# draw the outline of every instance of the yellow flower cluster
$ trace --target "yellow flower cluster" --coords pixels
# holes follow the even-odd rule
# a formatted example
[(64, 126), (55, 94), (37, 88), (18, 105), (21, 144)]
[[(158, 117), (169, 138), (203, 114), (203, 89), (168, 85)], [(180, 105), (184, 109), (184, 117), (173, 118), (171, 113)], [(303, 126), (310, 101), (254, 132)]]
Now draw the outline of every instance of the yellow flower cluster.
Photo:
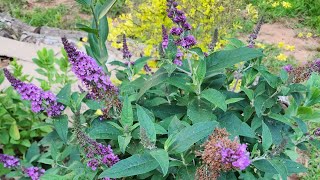
[(250, 4), (247, 5), (246, 8), (247, 13), (250, 18), (254, 20), (258, 20), (259, 14), (257, 8), (250, 3)]
[(282, 48), (288, 51), (294, 51), (295, 50), (295, 46), (294, 45), (290, 45), (286, 44), (283, 42), (279, 42), (278, 44), (278, 48)]
[(288, 57), (286, 57), (288, 56), (282, 53), (280, 53), (277, 57), (276, 55), (276, 59), (280, 61), (286, 61)]
[(305, 34), (303, 32), (299, 32), (301, 33), (298, 33), (297, 37), (301, 38), (305, 38), (303, 37), (308, 38), (314, 37), (312, 36), (314, 35), (310, 32)]
[[(139, 3), (127, 0), (126, 5), (129, 10), (127, 13), (109, 21), (110, 29), (108, 40), (112, 42), (112, 46), (118, 48), (122, 46), (119, 42), (122, 34), (124, 34), (145, 44), (144, 50), (144, 54), (147, 55), (155, 54), (157, 47), (162, 40), (162, 30), (161, 26), (172, 27), (173, 23), (167, 16), (166, 8), (166, 0), (146, 0)], [(236, 18), (240, 11), (240, 8), (244, 1), (245, 0), (226, 0), (222, 1), (218, 0), (194, 0), (191, 4), (189, 0), (180, 0), (178, 8), (186, 12), (186, 14), (188, 21), (193, 27), (192, 34), (196, 37), (198, 44), (204, 51), (208, 51), (208, 46), (211, 42), (212, 37), (214, 33), (214, 28), (218, 28), (220, 37), (228, 37), (229, 31), (241, 28), (236, 22)], [(252, 16), (257, 17), (257, 11), (252, 7), (248, 10), (254, 15)], [(226, 42), (220, 40), (217, 44), (216, 49), (226, 44)]]
[(282, 1), (281, 3), (278, 1), (276, 1), (272, 3), (271, 6), (275, 8), (281, 5), (280, 4), (283, 6), (281, 7), (285, 7), (283, 8), (288, 9), (292, 7), (291, 3), (286, 1)]

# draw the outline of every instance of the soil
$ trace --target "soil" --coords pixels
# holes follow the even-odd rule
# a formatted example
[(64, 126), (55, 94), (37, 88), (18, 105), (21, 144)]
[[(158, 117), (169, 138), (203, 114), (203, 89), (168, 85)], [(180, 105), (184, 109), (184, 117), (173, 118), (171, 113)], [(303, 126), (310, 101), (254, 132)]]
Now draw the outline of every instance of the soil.
[(296, 49), (292, 52), (285, 51), (284, 54), (288, 55), (289, 56), (293, 56), (296, 60), (297, 58), (298, 63), (304, 63), (308, 61), (309, 60), (313, 60), (314, 56), (320, 51), (320, 39), (319, 37), (307, 38), (301, 38), (297, 37), (298, 31), (292, 28), (293, 23), (283, 22), (275, 22), (277, 23), (268, 24), (264, 24), (262, 27), (257, 40), (267, 44), (273, 44), (277, 45), (279, 42), (283, 42), (288, 45), (294, 45)]

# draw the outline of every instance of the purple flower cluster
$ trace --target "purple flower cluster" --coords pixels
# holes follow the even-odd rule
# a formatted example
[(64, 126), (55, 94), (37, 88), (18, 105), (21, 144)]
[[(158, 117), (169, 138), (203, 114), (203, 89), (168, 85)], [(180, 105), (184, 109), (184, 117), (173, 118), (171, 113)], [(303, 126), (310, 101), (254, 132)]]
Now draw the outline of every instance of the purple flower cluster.
[[(250, 165), (249, 152), (246, 151), (247, 145), (245, 144), (239, 144), (238, 148), (235, 150), (234, 150), (230, 148), (220, 147), (221, 149), (221, 154), (222, 162), (226, 164), (227, 164), (231, 163), (233, 167), (240, 169), (240, 170), (244, 170), (246, 167)], [(218, 146), (220, 145), (221, 146), (219, 143)]]
[(320, 136), (320, 128), (317, 128), (314, 132), (313, 134), (316, 136)]
[(12, 168), (16, 167), (20, 165), (20, 160), (17, 158), (16, 158), (13, 156), (8, 155), (4, 154), (0, 154), (0, 163), (2, 163), (4, 167), (8, 168)]
[(147, 73), (150, 73), (152, 70), (146, 63), (143, 68), (145, 69), (143, 70)]
[(125, 33), (123, 36), (123, 58), (125, 59), (129, 59), (133, 56), (132, 55), (128, 48), (126, 37)]
[(84, 53), (79, 51), (70, 43), (68, 41), (66, 38), (62, 38), (62, 41), (69, 58), (69, 60), (72, 66), (72, 70), (76, 75), (85, 85), (90, 92), (90, 96), (94, 98), (95, 99), (102, 99), (106, 96), (106, 91), (113, 91), (117, 92), (117, 88), (112, 84), (110, 78), (103, 71), (98, 65), (94, 59)]
[(175, 64), (178, 66), (182, 66), (182, 60), (183, 54), (180, 49), (177, 49), (177, 53), (175, 58), (173, 62)]
[(40, 178), (45, 172), (45, 170), (41, 168), (35, 167), (30, 167), (28, 168), (27, 168), (23, 170), (25, 174), (26, 175), (32, 179), (33, 180), (40, 180)]
[(175, 27), (171, 29), (170, 32), (172, 35), (180, 36), (183, 32), (183, 29), (179, 27)]
[(57, 98), (56, 97), (52, 92), (48, 91), (45, 92), (40, 88), (30, 83), (28, 84), (21, 81), (17, 79), (5, 68), (4, 73), (6, 77), (13, 87), (21, 96), (23, 100), (27, 100), (31, 102), (31, 107), (32, 111), (37, 113), (43, 111), (47, 112), (48, 116), (52, 117), (60, 115), (63, 110), (64, 110), (64, 106), (60, 103), (57, 102)]
[(293, 70), (293, 66), (290, 64), (289, 64), (285, 66), (284, 65), (282, 69), (289, 73)]
[(189, 35), (185, 37), (180, 41), (180, 45), (184, 48), (188, 49), (196, 44), (196, 39), (193, 37), (195, 36)]
[(263, 23), (263, 17), (261, 17), (258, 22), (252, 34), (249, 35), (249, 38), (247, 42), (248, 42), (248, 47), (250, 48), (254, 48), (255, 44), (255, 40), (256, 40), (260, 31), (261, 27)]
[(167, 33), (167, 30), (163, 24), (162, 26), (162, 39), (163, 37), (162, 42), (162, 48), (165, 49), (168, 47), (169, 39), (169, 37)]
[(101, 165), (103, 164), (109, 167), (113, 166), (113, 165), (119, 161), (119, 160), (118, 156), (114, 154), (112, 149), (110, 145), (106, 146), (90, 138), (84, 133), (82, 131), (78, 131), (77, 133), (77, 137), (79, 141), (81, 146), (84, 147), (85, 153), (86, 151), (86, 157), (90, 160), (87, 162), (87, 166), (91, 168), (94, 171)]
[[(174, 1), (176, 0), (167, 0), (167, 4), (168, 10), (167, 8), (168, 17), (179, 26), (177, 27), (173, 27), (170, 31), (171, 34), (177, 36), (183, 35), (184, 31), (188, 31), (192, 29), (191, 25), (187, 22), (187, 19), (184, 12), (180, 10), (177, 9), (177, 2)], [(192, 35), (188, 35), (185, 37), (181, 37), (177, 40), (176, 41), (176, 45), (180, 45), (184, 48), (188, 48), (187, 49), (195, 45), (196, 44), (196, 40)]]

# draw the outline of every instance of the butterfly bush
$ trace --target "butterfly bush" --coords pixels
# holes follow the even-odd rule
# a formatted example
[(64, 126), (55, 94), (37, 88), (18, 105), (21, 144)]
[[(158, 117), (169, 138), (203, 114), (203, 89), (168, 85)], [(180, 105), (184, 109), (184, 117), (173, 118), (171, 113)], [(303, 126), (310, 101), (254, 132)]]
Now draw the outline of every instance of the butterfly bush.
[(197, 171), (197, 174), (200, 179), (216, 179), (219, 175), (220, 172), (228, 171), (233, 170), (243, 170), (250, 165), (251, 162), (249, 158), (250, 153), (246, 150), (248, 145), (244, 144), (240, 144), (236, 138), (233, 142), (229, 138), (229, 134), (226, 129), (222, 129), (216, 128), (213, 134), (209, 137), (208, 141), (204, 145), (204, 152), (200, 153), (203, 164)]
[(119, 160), (118, 156), (114, 154), (112, 149), (110, 145), (106, 146), (94, 140), (89, 137), (84, 133), (81, 131), (77, 131), (77, 137), (80, 143), (80, 144), (84, 149), (86, 154), (86, 158), (88, 158), (89, 159), (87, 165), (89, 167), (94, 171), (97, 170), (98, 167), (103, 164), (107, 166), (108, 167), (110, 167), (119, 161)]
[[(194, 36), (189, 34), (189, 30), (190, 31), (192, 27), (191, 26), (187, 21), (186, 14), (182, 11), (177, 9), (178, 3), (174, 0), (167, 0), (167, 15), (177, 26), (171, 28), (170, 33), (171, 35), (175, 36), (175, 44), (185, 49), (188, 49), (194, 46), (197, 42)], [(162, 30), (162, 47), (165, 49), (168, 45), (168, 41), (169, 41), (167, 33), (165, 28), (163, 25)], [(183, 54), (179, 48), (175, 59), (172, 62), (178, 66), (182, 66), (182, 58)]]
[(8, 155), (4, 154), (0, 154), (0, 163), (2, 163), (4, 167), (8, 168), (12, 168), (16, 167), (20, 165), (20, 160), (17, 158), (16, 158), (13, 156)]
[(43, 91), (42, 89), (31, 83), (25, 83), (17, 79), (10, 73), (8, 69), (4, 68), (4, 73), (6, 77), (11, 84), (14, 89), (20, 94), (23, 100), (27, 100), (31, 102), (31, 107), (32, 111), (36, 113), (44, 111), (51, 117), (60, 115), (64, 109), (64, 107), (61, 103), (57, 102), (57, 98), (52, 92), (48, 91)]
[[(117, 110), (121, 108), (120, 106), (120, 102), (118, 99), (118, 88), (112, 84), (110, 78), (102, 69), (93, 58), (82, 52), (77, 50), (75, 46), (69, 42), (66, 38), (62, 38), (62, 42), (67, 53), (69, 58), (69, 61), (72, 67), (72, 70), (76, 75), (79, 78), (89, 91), (89, 96), (94, 99), (105, 103), (105, 108), (103, 109), (104, 117), (109, 118), (108, 114), (111, 108), (115, 107)], [(126, 47), (126, 53), (127, 53), (125, 57), (127, 58), (131, 55)]]
[(27, 167), (29, 168), (25, 168), (23, 171), (27, 177), (29, 177), (33, 180), (40, 180), (40, 178), (45, 172), (45, 170), (41, 168), (37, 167)]
[(20, 167), (20, 159), (16, 158), (16, 157), (5, 154), (0, 154), (0, 163), (2, 163), (5, 168), (16, 169), (21, 169), (23, 173), (26, 177), (30, 177), (33, 180), (40, 180), (40, 178), (45, 172), (45, 170), (41, 168), (32, 166), (30, 167), (24, 168), (26, 167)]

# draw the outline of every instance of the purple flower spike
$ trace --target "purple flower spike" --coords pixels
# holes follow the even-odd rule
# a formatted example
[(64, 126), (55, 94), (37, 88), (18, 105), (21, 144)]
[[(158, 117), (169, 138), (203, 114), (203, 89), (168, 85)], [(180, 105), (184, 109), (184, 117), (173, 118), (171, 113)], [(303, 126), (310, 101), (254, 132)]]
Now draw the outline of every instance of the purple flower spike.
[(124, 59), (128, 59), (132, 57), (132, 55), (128, 48), (126, 37), (125, 33), (123, 36), (123, 57)]
[(45, 172), (45, 170), (41, 168), (35, 167), (31, 167), (24, 169), (24, 171), (25, 175), (29, 177), (33, 180), (40, 180), (40, 178)]
[(180, 59), (176, 59), (172, 62), (178, 66), (182, 66), (183, 63), (182, 62)]
[(90, 94), (91, 97), (95, 99), (103, 99), (106, 95), (106, 91), (111, 91), (116, 92), (118, 91), (116, 87), (112, 84), (110, 78), (103, 71), (101, 67), (99, 67), (95, 60), (89, 56), (84, 53), (79, 51), (70, 43), (68, 41), (66, 38), (62, 38), (62, 41), (69, 58), (69, 60), (72, 66), (72, 70), (76, 75), (85, 85), (89, 90)]
[(182, 44), (180, 44), (183, 48), (187, 48), (188, 49), (196, 44), (196, 39), (193, 37), (195, 36), (189, 35), (186, 37), (180, 42)]
[(186, 22), (182, 25), (185, 30), (191, 30), (192, 28), (192, 26), (188, 23)]
[(236, 160), (233, 162), (232, 163), (233, 166), (240, 169), (240, 170), (244, 170), (247, 166), (249, 166), (251, 162), (249, 158), (249, 152), (247, 152), (246, 147), (247, 149), (247, 145), (245, 144), (240, 144), (238, 148), (235, 153), (230, 157), (232, 157)]
[(317, 128), (314, 132), (315, 137), (316, 136), (320, 136), (320, 128)]
[(145, 66), (144, 64), (144, 68), (145, 72), (149, 73), (150, 72), (152, 71), (150, 67), (146, 64)]
[(179, 27), (175, 27), (171, 29), (170, 32), (172, 35), (180, 36), (183, 32), (183, 29)]
[(21, 96), (23, 100), (27, 100), (31, 102), (31, 110), (36, 113), (43, 111), (46, 111), (49, 117), (52, 117), (57, 116), (62, 114), (60, 113), (64, 110), (64, 106), (60, 103), (57, 102), (57, 98), (56, 97), (52, 92), (48, 91), (45, 92), (40, 88), (35, 85), (30, 83), (28, 84), (21, 81), (17, 79), (5, 68), (4, 73), (6, 77), (13, 87)]
[(88, 161), (87, 166), (90, 167), (94, 172), (96, 170), (99, 165), (99, 161), (96, 159), (92, 159)]
[(285, 66), (284, 65), (283, 70), (284, 70), (289, 73), (293, 70), (293, 66), (290, 64), (289, 64)]
[(167, 31), (164, 25), (162, 25), (162, 39), (163, 37), (162, 44), (162, 48), (165, 49), (168, 47), (169, 39), (169, 35), (168, 37)]
[(4, 167), (8, 168), (12, 168), (16, 167), (20, 165), (20, 163), (19, 159), (18, 159), (13, 156), (8, 155), (4, 154), (0, 154), (0, 163), (2, 163)]

